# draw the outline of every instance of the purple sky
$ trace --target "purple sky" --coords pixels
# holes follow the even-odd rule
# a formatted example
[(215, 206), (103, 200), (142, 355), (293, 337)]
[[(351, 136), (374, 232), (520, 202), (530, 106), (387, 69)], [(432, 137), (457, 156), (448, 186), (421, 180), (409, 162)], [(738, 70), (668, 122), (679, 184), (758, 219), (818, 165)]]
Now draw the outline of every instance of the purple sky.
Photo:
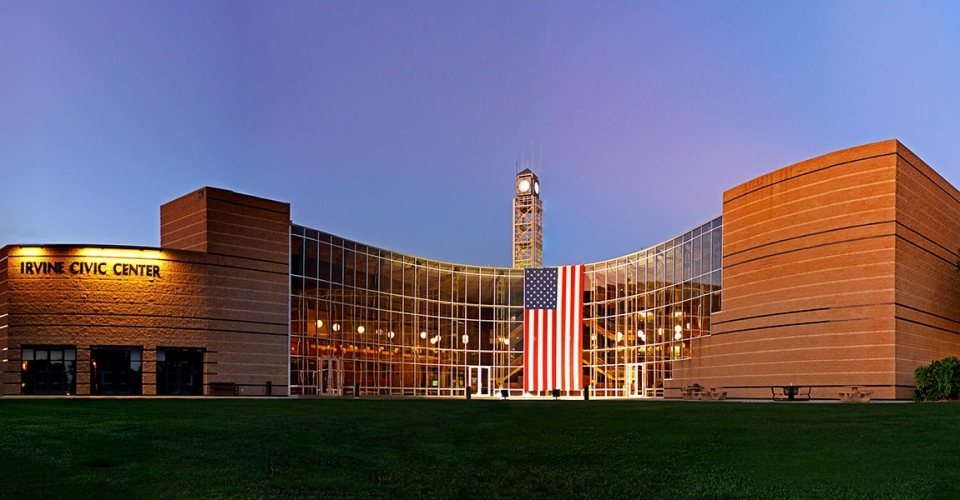
[(159, 205), (206, 184), (292, 203), (294, 222), (388, 249), (459, 263), (510, 266), (513, 181), (518, 156), (533, 143), (543, 150), (542, 191), (545, 209), (545, 264), (603, 261), (666, 240), (720, 214), (723, 191), (779, 167), (846, 147), (897, 137), (952, 183), (960, 186), (960, 3), (892, 2), (419, 2), (31, 2), (0, 0), (0, 243), (159, 244)]

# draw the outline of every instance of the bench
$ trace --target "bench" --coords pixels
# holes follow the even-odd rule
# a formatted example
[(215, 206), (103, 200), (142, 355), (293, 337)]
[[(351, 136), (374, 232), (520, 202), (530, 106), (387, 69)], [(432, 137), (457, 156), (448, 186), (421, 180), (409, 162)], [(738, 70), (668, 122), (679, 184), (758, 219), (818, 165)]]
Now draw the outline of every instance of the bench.
[(711, 400), (716, 401), (725, 399), (728, 393), (724, 391), (723, 392), (719, 391), (718, 392), (716, 388), (712, 388), (708, 390), (701, 393), (701, 400)]
[(810, 394), (811, 388), (810, 386), (795, 386), (790, 385), (786, 386), (771, 386), (771, 392), (774, 401), (809, 401), (811, 398)]
[(209, 395), (214, 396), (237, 396), (239, 393), (239, 389), (236, 383), (232, 382), (213, 382), (209, 384)]
[(847, 391), (840, 391), (839, 396), (841, 401), (854, 403), (861, 402), (869, 402), (872, 392), (873, 391), (860, 391), (857, 386), (853, 386), (851, 390)]
[(693, 384), (692, 386), (688, 386), (680, 390), (682, 399), (687, 400), (700, 400), (700, 395), (704, 388), (698, 384)]
[(685, 400), (721, 400), (726, 398), (727, 393), (718, 391), (716, 388), (712, 388), (708, 389), (698, 384), (694, 384), (681, 390), (681, 397)]

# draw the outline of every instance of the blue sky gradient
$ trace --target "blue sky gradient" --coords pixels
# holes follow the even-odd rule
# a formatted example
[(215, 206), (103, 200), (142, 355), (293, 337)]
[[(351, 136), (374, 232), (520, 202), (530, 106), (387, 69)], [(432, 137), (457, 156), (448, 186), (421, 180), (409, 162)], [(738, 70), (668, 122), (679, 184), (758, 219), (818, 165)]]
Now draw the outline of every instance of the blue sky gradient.
[(960, 184), (960, 7), (956, 2), (315, 2), (0, 2), (0, 243), (159, 244), (159, 204), (207, 184), (292, 203), (294, 222), (385, 248), (453, 262), (510, 265), (513, 179), (518, 158), (542, 147), (542, 196), (545, 207), (545, 264), (554, 265), (596, 261), (629, 253), (672, 237), (720, 214), (723, 191), (777, 168), (839, 149), (897, 137), (954, 185)]

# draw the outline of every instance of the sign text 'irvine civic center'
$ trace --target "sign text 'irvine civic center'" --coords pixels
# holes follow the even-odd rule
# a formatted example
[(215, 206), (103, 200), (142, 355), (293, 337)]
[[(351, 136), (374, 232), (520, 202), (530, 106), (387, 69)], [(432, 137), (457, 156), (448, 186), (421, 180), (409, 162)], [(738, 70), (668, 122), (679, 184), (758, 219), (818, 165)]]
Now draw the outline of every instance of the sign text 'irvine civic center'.
[(26, 260), (19, 263), (20, 275), (59, 275), (92, 276), (148, 277), (160, 278), (160, 266), (153, 264), (143, 264), (109, 261), (88, 261), (80, 260), (72, 261)]

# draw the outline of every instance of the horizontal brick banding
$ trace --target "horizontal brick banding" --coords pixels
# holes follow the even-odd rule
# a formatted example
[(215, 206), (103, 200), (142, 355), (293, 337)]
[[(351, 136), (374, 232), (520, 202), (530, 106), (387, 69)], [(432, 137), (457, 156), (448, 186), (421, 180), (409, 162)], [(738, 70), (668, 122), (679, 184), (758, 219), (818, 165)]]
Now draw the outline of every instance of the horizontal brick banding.
[(289, 204), (260, 198), (211, 187), (205, 187), (161, 206), (161, 247), (200, 251), (213, 254), (287, 264), (289, 260)]
[(960, 193), (897, 141), (887, 141), (828, 154), (768, 174), (724, 192), (723, 311), (712, 316), (713, 336), (695, 340), (693, 359), (679, 363), (667, 392), (692, 384), (730, 387), (730, 396), (770, 398), (769, 386), (790, 384), (824, 386), (813, 390), (813, 397), (836, 398), (844, 386), (868, 387), (876, 398), (909, 398), (912, 392), (914, 367), (934, 359), (960, 354), (960, 287), (954, 263), (960, 240)]
[(960, 353), (960, 287), (955, 264), (960, 243), (960, 192), (906, 148), (900, 146), (897, 164), (898, 175), (897, 208), (898, 230), (896, 286), (897, 290), (896, 331), (896, 379), (898, 384), (905, 387), (900, 390), (901, 397), (909, 397), (914, 383), (913, 370), (919, 365)]

